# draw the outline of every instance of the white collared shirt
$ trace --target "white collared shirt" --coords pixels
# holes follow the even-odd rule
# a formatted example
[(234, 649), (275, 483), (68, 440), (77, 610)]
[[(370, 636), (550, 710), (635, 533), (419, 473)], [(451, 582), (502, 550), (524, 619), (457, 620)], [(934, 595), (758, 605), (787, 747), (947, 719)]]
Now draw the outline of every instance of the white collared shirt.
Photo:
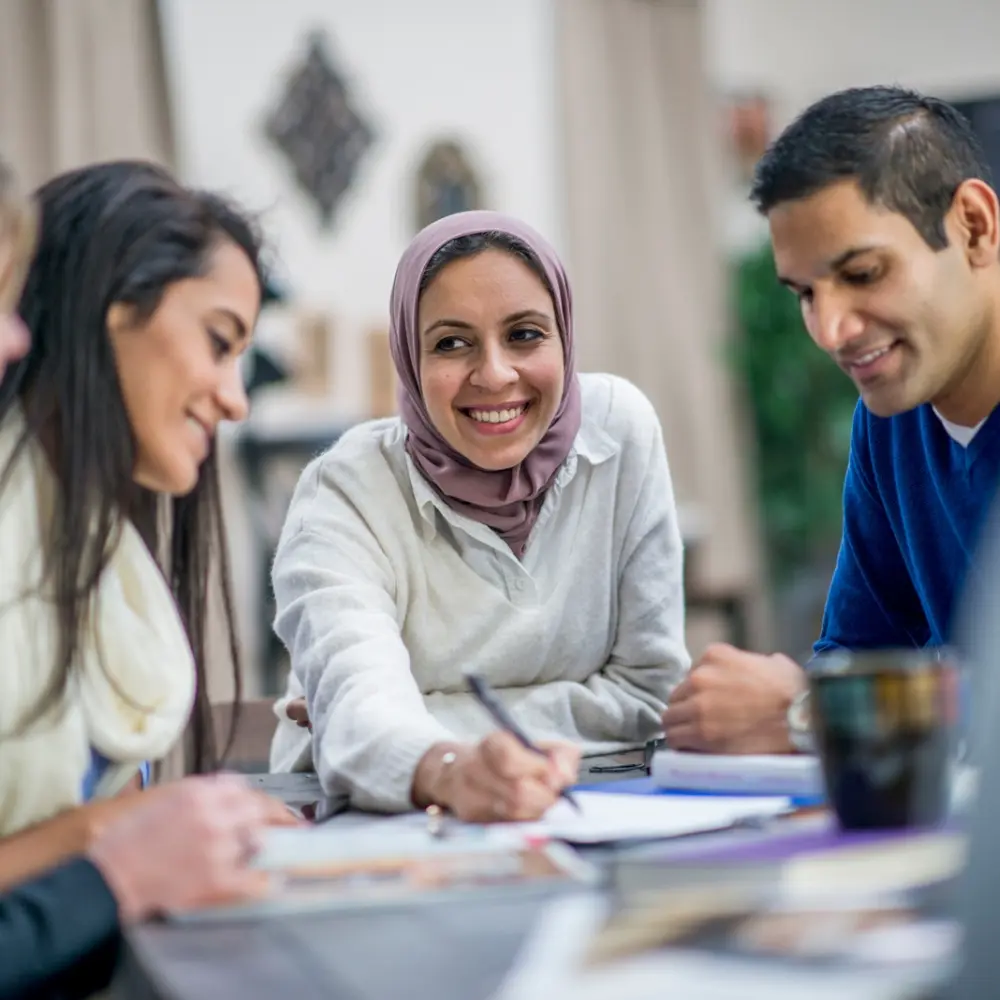
[(601, 753), (639, 744), (657, 731), (665, 701), (690, 664), (684, 641), (681, 538), (660, 427), (652, 406), (634, 385), (611, 375), (580, 375), (583, 419), (573, 447), (549, 491), (520, 562), (493, 530), (452, 510), (425, 481), (405, 452), (405, 428), (397, 418), (369, 422), (353, 429), (305, 470), (293, 497), (275, 560), (276, 630), (289, 650), (293, 667), (287, 697), (306, 695), (313, 724), (312, 754), (306, 731), (281, 721), (272, 749), (272, 771), (315, 765), (327, 793), (348, 795), (359, 809), (407, 810), (414, 768), (431, 744), (447, 740), (477, 740), (495, 727), (464, 686), (464, 671), (482, 673), (532, 738), (577, 740), (586, 752)]

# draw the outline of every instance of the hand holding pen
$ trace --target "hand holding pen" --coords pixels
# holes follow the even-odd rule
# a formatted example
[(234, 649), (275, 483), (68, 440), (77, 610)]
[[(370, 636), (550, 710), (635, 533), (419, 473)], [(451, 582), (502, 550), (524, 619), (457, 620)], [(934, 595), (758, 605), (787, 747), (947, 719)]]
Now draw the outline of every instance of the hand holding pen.
[[(544, 749), (530, 740), (483, 678), (479, 675), (470, 673), (466, 675), (466, 679), (474, 696), (501, 729), (509, 733), (526, 749), (537, 754), (547, 757), (548, 755)], [(563, 788), (559, 794), (577, 810), (581, 812), (579, 804), (568, 789)]]
[(503, 728), (490, 733), (477, 743), (443, 742), (433, 745), (422, 757), (415, 771), (411, 793), (416, 808), (445, 810), (460, 820), (477, 823), (532, 821), (539, 819), (554, 805), (563, 790), (575, 782), (580, 760), (579, 748), (568, 742), (541, 743), (530, 749), (509, 731)]

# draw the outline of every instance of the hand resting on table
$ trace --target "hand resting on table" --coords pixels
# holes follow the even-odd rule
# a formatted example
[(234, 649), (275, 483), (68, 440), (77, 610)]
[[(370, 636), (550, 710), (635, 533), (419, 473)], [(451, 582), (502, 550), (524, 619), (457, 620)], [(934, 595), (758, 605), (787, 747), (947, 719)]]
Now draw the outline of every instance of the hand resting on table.
[(783, 654), (764, 655), (747, 652), (722, 642), (708, 647), (685, 679), (675, 688), (663, 717), (666, 742), (672, 749), (725, 754), (763, 754), (792, 752), (785, 716), (792, 701), (805, 686), (805, 673), (799, 665)]

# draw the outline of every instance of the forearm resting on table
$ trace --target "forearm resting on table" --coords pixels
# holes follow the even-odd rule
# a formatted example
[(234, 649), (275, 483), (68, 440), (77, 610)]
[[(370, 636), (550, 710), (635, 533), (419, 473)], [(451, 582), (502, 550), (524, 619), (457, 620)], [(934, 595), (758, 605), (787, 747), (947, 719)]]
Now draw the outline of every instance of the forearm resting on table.
[(95, 838), (116, 816), (129, 807), (131, 795), (122, 795), (112, 799), (102, 800), (66, 810), (50, 819), (34, 825), (0, 840), (0, 892), (54, 867), (66, 859), (84, 853), (90, 846)]

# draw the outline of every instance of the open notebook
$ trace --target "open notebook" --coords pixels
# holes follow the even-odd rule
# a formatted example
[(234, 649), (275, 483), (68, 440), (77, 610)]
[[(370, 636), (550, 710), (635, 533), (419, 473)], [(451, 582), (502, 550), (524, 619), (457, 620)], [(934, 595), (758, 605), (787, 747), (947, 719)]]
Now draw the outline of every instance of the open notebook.
[[(491, 838), (512, 841), (560, 841), (578, 846), (633, 840), (666, 839), (725, 829), (738, 825), (755, 825), (792, 809), (791, 799), (779, 796), (640, 795), (608, 792), (574, 791), (574, 798), (581, 808), (579, 813), (565, 800), (560, 799), (541, 820), (527, 823), (506, 823), (483, 827), (449, 818), (445, 828), (448, 835), (460, 836), (465, 832), (488, 831)], [(372, 821), (370, 829), (426, 827), (426, 817), (418, 813)]]
[(669, 838), (729, 828), (734, 825), (767, 820), (790, 809), (790, 800), (785, 797), (727, 796), (643, 795), (596, 792), (575, 792), (574, 797), (581, 806), (579, 814), (567, 801), (559, 800), (540, 822), (512, 825), (508, 827), (527, 835), (563, 841), (574, 844), (592, 844), (634, 839)]

